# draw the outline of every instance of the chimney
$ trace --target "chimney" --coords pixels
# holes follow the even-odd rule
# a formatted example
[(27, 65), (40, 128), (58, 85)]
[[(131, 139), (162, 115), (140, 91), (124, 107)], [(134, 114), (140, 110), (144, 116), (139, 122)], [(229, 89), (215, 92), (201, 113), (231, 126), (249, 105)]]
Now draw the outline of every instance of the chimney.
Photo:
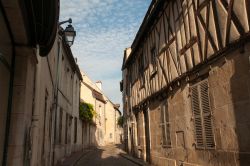
[(132, 51), (132, 49), (130, 48), (126, 48), (124, 52), (125, 56), (125, 60), (127, 60), (130, 55)]
[(101, 90), (102, 90), (102, 82), (101, 81), (97, 81), (96, 84), (97, 87)]

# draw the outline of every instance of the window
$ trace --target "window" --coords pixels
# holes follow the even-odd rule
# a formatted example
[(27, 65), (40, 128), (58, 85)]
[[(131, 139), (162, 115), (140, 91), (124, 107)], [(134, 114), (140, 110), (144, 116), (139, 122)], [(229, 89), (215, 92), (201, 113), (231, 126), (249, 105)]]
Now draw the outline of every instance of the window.
[(74, 143), (77, 143), (77, 118), (75, 117), (74, 131)]
[(112, 133), (110, 133), (110, 139), (112, 139)]
[(213, 130), (212, 121), (212, 114), (210, 106), (209, 97), (209, 89), (208, 82), (209, 81), (205, 80), (191, 87), (191, 93), (192, 97), (191, 98), (192, 108), (194, 120), (195, 135), (196, 141), (196, 147), (199, 148), (206, 149), (213, 148), (215, 147)]
[(161, 110), (161, 123), (160, 125), (162, 129), (162, 146), (165, 147), (171, 147), (171, 143), (170, 130), (169, 112), (168, 111), (166, 101), (163, 105), (162, 103)]
[(144, 86), (144, 59), (143, 54), (141, 54), (138, 59), (138, 64), (139, 78), (141, 87)]
[(154, 46), (151, 50), (151, 63), (153, 67), (153, 72), (157, 71), (157, 60), (156, 53), (156, 49)]

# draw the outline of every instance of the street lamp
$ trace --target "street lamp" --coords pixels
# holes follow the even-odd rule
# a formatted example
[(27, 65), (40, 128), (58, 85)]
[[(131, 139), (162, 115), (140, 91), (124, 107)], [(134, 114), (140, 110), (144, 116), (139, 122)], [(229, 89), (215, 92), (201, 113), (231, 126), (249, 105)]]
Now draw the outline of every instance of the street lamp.
[(69, 24), (64, 31), (64, 35), (66, 43), (70, 46), (72, 46), (73, 45), (76, 34), (76, 32), (71, 24)]
[(62, 35), (64, 38), (64, 39), (69, 46), (72, 46), (73, 45), (76, 34), (76, 31), (75, 31), (73, 26), (71, 25), (72, 21), (72, 20), (70, 17), (69, 19), (65, 21), (59, 22), (59, 26), (63, 24), (68, 22), (69, 24), (62, 33)]

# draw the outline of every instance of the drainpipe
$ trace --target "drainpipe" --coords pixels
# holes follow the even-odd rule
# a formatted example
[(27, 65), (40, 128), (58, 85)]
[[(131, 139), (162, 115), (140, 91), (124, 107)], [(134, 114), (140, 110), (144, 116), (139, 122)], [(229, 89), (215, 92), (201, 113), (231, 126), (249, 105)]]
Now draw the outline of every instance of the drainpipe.
[(32, 140), (31, 155), (31, 159), (30, 163), (31, 165), (35, 165), (37, 161), (37, 155), (35, 155), (38, 144), (39, 130), (39, 126), (38, 128), (39, 122), (39, 110), (40, 110), (39, 106), (40, 101), (39, 97), (40, 93), (40, 77), (39, 73), (41, 72), (41, 65), (39, 64), (40, 54), (39, 55), (40, 50), (40, 46), (38, 45), (37, 44), (36, 51), (36, 57), (38, 58), (38, 62), (36, 65), (35, 70), (35, 74), (33, 82), (34, 82), (33, 96), (32, 109), (32, 120), (31, 124), (32, 130)]
[(4, 145), (3, 158), (2, 162), (2, 166), (7, 166), (8, 152), (9, 137), (11, 118), (12, 105), (13, 91), (14, 78), (15, 70), (15, 60), (16, 56), (14, 39), (11, 30), (8, 19), (7, 19), (5, 11), (3, 7), (2, 2), (0, 2), (0, 9), (2, 12), (7, 29), (11, 40), (12, 50), (12, 56), (10, 73), (9, 88), (8, 105), (7, 109), (6, 124), (5, 128)]
[(57, 68), (56, 73), (56, 77), (54, 91), (54, 112), (55, 116), (54, 125), (54, 134), (53, 151), (52, 161), (53, 160), (52, 162), (54, 166), (55, 164), (55, 152), (56, 140), (56, 136), (57, 130), (56, 132), (57, 116), (58, 100), (58, 93), (59, 81), (61, 68), (60, 62), (61, 56), (60, 57), (61, 53), (61, 39), (59, 35), (58, 36), (58, 40), (57, 38), (58, 42), (57, 43), (58, 47), (57, 62), (56, 66)]

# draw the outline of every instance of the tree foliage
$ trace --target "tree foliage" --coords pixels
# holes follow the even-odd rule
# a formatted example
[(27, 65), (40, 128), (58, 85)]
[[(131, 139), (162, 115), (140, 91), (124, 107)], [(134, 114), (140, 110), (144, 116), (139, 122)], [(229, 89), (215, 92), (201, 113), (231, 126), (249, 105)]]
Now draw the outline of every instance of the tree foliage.
[(123, 127), (124, 119), (123, 115), (122, 117), (121, 115), (118, 119), (118, 125), (121, 127)]
[(88, 122), (92, 122), (93, 121), (93, 117), (97, 114), (96, 113), (92, 104), (84, 102), (81, 102), (80, 105), (79, 111), (79, 115), (80, 119), (81, 119)]

